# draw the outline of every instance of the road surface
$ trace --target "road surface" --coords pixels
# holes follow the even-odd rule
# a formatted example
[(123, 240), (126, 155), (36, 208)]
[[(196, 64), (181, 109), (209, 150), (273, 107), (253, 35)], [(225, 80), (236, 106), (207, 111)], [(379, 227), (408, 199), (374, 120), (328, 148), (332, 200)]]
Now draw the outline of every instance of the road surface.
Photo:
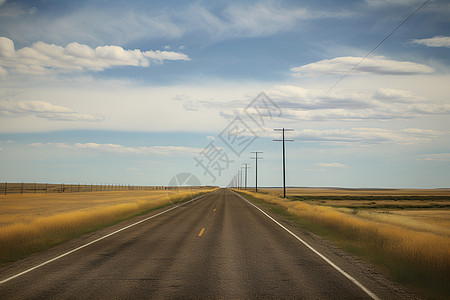
[[(0, 299), (115, 299), (170, 298), (206, 298), (210, 299), (261, 298), (344, 299), (371, 299), (364, 288), (379, 298), (407, 298), (412, 297), (364, 267), (356, 266), (354, 260), (343, 257), (338, 250), (329, 249), (322, 243), (318, 243), (317, 250), (363, 286), (362, 288), (338, 271), (322, 258), (256, 208), (229, 190), (221, 189), (192, 202), (165, 212), (165, 208), (62, 245), (0, 269)], [(145, 221), (100, 240), (65, 256), (9, 280), (13, 276), (125, 226), (144, 219)], [(315, 245), (314, 237), (291, 224), (279, 221), (295, 234)]]

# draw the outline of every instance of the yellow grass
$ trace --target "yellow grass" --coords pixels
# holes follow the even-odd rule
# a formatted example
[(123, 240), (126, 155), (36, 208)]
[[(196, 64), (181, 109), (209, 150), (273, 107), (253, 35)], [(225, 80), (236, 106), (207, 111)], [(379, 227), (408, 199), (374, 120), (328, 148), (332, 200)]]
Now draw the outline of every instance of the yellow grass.
[[(287, 194), (290, 195), (319, 196), (450, 196), (450, 189), (355, 189), (333, 188), (287, 188)], [(282, 196), (283, 190), (280, 188), (260, 188), (260, 191), (270, 194), (275, 195)]]
[(169, 201), (180, 201), (208, 191), (195, 192), (194, 195), (190, 190), (171, 191), (170, 200), (167, 191), (94, 192), (90, 193), (34, 195), (9, 195), (0, 199), (0, 263), (19, 259), (28, 254), (45, 249), (87, 232), (95, 230), (136, 215), (172, 203)]
[(120, 204), (125, 204), (136, 203), (139, 201), (157, 201), (167, 198), (168, 193), (176, 194), (179, 191), (166, 191), (156, 190), (154, 191), (130, 191), (114, 192), (108, 191), (102, 192), (72, 193), (50, 194), (13, 194), (5, 196), (0, 196), (0, 227), (16, 223), (27, 223), (33, 220), (37, 217), (43, 217), (68, 212), (88, 210), (95, 208)]
[[(448, 210), (429, 212), (424, 216), (420, 216), (420, 211), (400, 212), (396, 211), (386, 212), (337, 208), (311, 204), (299, 201), (289, 201), (276, 196), (244, 192), (247, 194), (272, 204), (285, 208), (288, 213), (306, 221), (312, 228), (319, 226), (327, 231), (329, 236), (338, 241), (338, 243), (362, 255), (391, 273), (397, 280), (427, 291), (428, 295), (440, 297), (449, 296), (450, 268), (450, 237), (448, 227), (450, 214)], [(437, 220), (433, 221), (433, 216), (438, 216)]]
[(450, 210), (433, 210), (429, 211), (423, 210), (405, 210), (397, 211), (399, 210), (380, 211), (358, 210), (354, 212), (357, 217), (382, 223), (394, 225), (419, 232), (426, 232), (450, 238)]

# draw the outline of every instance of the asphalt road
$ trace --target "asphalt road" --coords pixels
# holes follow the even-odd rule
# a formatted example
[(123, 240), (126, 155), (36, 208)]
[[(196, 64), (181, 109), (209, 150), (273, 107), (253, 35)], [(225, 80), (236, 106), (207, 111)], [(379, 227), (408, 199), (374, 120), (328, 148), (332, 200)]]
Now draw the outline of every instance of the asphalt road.
[[(323, 259), (260, 211), (227, 189), (221, 189), (184, 206), (175, 208), (101, 240), (27, 273), (0, 284), (0, 299), (125, 299), (160, 298), (291, 298), (316, 299), (370, 299), (369, 295), (353, 282), (339, 272)], [(353, 261), (342, 257), (334, 250), (328, 250), (323, 244), (319, 244), (317, 249), (380, 298), (396, 298), (409, 297), (368, 270), (354, 265)], [(12, 276), (95, 239), (112, 231), (166, 210), (166, 208), (68, 243), (6, 267), (0, 270), (0, 281)], [(314, 238), (298, 229), (290, 227), (292, 231), (314, 243)]]

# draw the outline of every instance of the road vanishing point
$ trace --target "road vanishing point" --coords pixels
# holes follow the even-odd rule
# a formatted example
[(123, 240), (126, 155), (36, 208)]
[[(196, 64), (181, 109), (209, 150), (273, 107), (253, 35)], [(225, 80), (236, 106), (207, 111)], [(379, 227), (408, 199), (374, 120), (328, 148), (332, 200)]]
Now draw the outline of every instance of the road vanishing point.
[(218, 299), (293, 298), (302, 299), (377, 299), (410, 298), (410, 295), (358, 260), (280, 216), (275, 216), (265, 208), (254, 204), (228, 189), (219, 189), (182, 205), (167, 207), (84, 236), (0, 268), (0, 299), (156, 299), (161, 298)]

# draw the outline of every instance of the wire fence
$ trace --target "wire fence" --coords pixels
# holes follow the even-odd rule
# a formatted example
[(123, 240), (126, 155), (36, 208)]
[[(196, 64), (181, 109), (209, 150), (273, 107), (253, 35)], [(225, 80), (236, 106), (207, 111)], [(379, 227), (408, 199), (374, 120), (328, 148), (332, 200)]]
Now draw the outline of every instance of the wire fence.
[[(6, 182), (4, 183), (0, 183), (0, 195), (16, 194), (47, 193), (66, 193), (89, 192), (112, 191), (140, 191), (163, 190), (170, 190), (181, 189), (184, 187), (164, 186), (141, 186), (117, 184), (69, 184), (61, 183), (57, 184), (53, 183), (10, 183)], [(188, 187), (191, 188), (204, 188), (202, 187)]]

